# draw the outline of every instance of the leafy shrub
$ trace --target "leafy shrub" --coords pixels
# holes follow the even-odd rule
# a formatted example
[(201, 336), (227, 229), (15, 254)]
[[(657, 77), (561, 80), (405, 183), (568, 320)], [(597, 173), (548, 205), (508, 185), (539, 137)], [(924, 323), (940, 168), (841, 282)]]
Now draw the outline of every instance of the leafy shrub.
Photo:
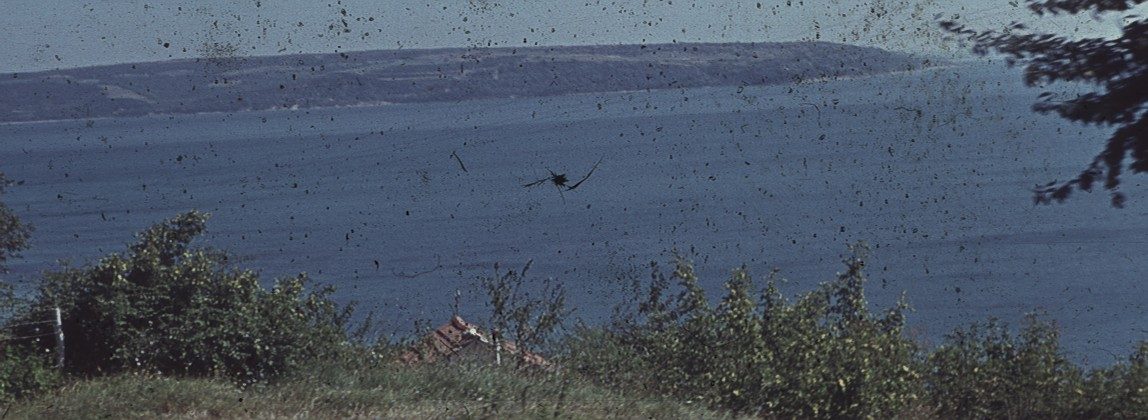
[(565, 306), (566, 295), (562, 285), (548, 278), (542, 282), (542, 289), (536, 292), (538, 297), (533, 297), (529, 290), (523, 290), (533, 260), (529, 260), (520, 271), (510, 270), (501, 273), (499, 264), (495, 264), (493, 276), (481, 276), (479, 280), (488, 297), (491, 314), (490, 322), (493, 328), (494, 339), (499, 340), (511, 339), (515, 342), (520, 357), (517, 357), (517, 366), (522, 367), (525, 361), (525, 355), (548, 342), (570, 313)]
[(1005, 325), (993, 319), (982, 325), (976, 324), (950, 334), (945, 342), (929, 356), (929, 371), (927, 384), (933, 407), (944, 417), (1004, 418), (1047, 418), (1068, 413), (1079, 404), (1081, 380), (1080, 370), (1066, 359), (1060, 350), (1057, 330), (1052, 324), (1040, 321), (1036, 316), (1028, 316), (1019, 337), (1013, 337)]
[(17, 321), (16, 316), (29, 314), (26, 301), (17, 297), (11, 284), (0, 282), (0, 318), (5, 322), (0, 327), (0, 402), (7, 402), (33, 395), (58, 383), (60, 376), (57, 369), (53, 366), (54, 352), (36, 351), (37, 341), (55, 343), (55, 338), (51, 336), (52, 326), (42, 323), (28, 324), (22, 319)]
[[(26, 249), (33, 229), (30, 225), (22, 222), (4, 203), (0, 201), (0, 273), (4, 273), (8, 270), (6, 264), (10, 258), (19, 256), (20, 251)], [(0, 197), (4, 194), (6, 188), (13, 183), (0, 171)]]
[(994, 319), (954, 331), (941, 346), (927, 352), (903, 337), (905, 303), (899, 304), (879, 316), (870, 313), (864, 294), (864, 247), (853, 247), (844, 274), (789, 303), (777, 290), (776, 272), (771, 274), (759, 298), (754, 295), (754, 283), (744, 268), (735, 271), (725, 284), (726, 294), (716, 306), (709, 303), (691, 264), (680, 257), (668, 277), (653, 263), (650, 280), (636, 284), (643, 294), (629, 314), (604, 327), (579, 327), (563, 341), (565, 366), (600, 383), (619, 388), (643, 388), (741, 413), (785, 417), (889, 417), (894, 416), (956, 418), (1148, 418), (1148, 341), (1141, 344), (1125, 363), (1086, 372), (1062, 354), (1056, 325), (1029, 315), (1016, 336), (1002, 323)]
[(346, 323), (351, 308), (341, 308), (328, 298), (331, 288), (307, 292), (305, 275), (278, 280), (271, 290), (264, 289), (256, 272), (231, 267), (228, 255), (219, 251), (191, 247), (191, 242), (204, 231), (208, 215), (192, 211), (156, 225), (141, 233), (126, 254), (111, 254), (93, 265), (45, 274), (33, 308), (61, 307), (64, 314), (67, 371), (82, 374), (112, 373), (127, 370), (146, 370), (164, 374), (223, 375), (246, 380), (267, 378), (295, 368), (315, 358), (336, 353), (346, 339)]
[[(874, 417), (904, 410), (918, 399), (920, 368), (915, 345), (902, 337), (904, 304), (898, 305), (882, 316), (871, 315), (864, 294), (864, 247), (858, 246), (846, 261), (847, 271), (791, 304), (781, 297), (776, 286), (776, 276), (771, 276), (759, 298), (755, 297), (753, 280), (744, 268), (735, 271), (725, 285), (727, 293), (716, 306), (709, 304), (690, 263), (679, 257), (668, 280), (656, 267), (635, 316), (611, 328), (595, 332), (581, 331), (583, 339), (569, 341), (576, 344), (594, 339), (600, 348), (610, 349), (608, 355), (578, 348), (569, 355), (571, 367), (589, 375), (604, 375), (606, 382), (627, 382), (665, 393), (744, 413), (806, 417)], [(640, 375), (605, 372), (616, 362), (640, 371)], [(675, 280), (677, 295), (666, 296), (675, 289), (669, 279)], [(598, 356), (628, 360), (593, 360)]]
[(61, 379), (58, 371), (52, 364), (50, 355), (42, 352), (38, 353), (32, 352), (26, 347), (8, 346), (0, 349), (0, 402), (9, 402), (35, 395), (57, 384)]
[(1085, 381), (1082, 398), (1085, 403), (1075, 414), (1081, 418), (1141, 418), (1148, 417), (1148, 342), (1142, 342), (1135, 353), (1130, 356), (1127, 363), (1122, 363), (1103, 369), (1099, 369), (1090, 373)]

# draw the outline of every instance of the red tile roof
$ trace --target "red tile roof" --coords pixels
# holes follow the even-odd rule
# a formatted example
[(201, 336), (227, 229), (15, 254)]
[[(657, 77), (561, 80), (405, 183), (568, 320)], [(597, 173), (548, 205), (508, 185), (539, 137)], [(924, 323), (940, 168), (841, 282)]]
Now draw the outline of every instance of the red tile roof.
[[(407, 364), (435, 363), (444, 360), (448, 360), (458, 355), (465, 349), (476, 348), (493, 353), (496, 351), (493, 341), (474, 324), (468, 323), (456, 314), (448, 323), (441, 326), (432, 333), (406, 351), (400, 356), (400, 360)], [(528, 365), (548, 368), (552, 365), (539, 355), (526, 351), (522, 360)], [(519, 353), (517, 345), (513, 342), (507, 341), (501, 344), (504, 355), (510, 360)]]

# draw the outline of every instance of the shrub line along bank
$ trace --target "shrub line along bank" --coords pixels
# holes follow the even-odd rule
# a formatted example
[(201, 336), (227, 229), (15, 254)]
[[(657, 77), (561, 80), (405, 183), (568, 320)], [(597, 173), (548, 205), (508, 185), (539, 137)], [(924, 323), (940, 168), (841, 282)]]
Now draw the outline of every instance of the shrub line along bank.
[[(761, 288), (744, 268), (735, 271), (725, 283), (726, 295), (716, 304), (709, 303), (690, 262), (678, 257), (668, 274), (654, 263), (649, 279), (636, 281), (637, 303), (605, 327), (577, 326), (565, 334), (555, 333), (568, 315), (564, 292), (557, 285), (533, 296), (521, 291), (529, 270), (498, 272), (482, 281), (491, 302), (495, 331), (526, 352), (549, 345), (561, 370), (547, 373), (520, 373), (525, 384), (571, 381), (618, 390), (644, 389), (648, 398), (672, 397), (737, 414), (810, 417), (886, 417), (892, 415), (956, 417), (1148, 418), (1148, 342), (1139, 346), (1126, 362), (1088, 372), (1067, 360), (1060, 348), (1056, 326), (1031, 316), (1017, 335), (995, 320), (955, 331), (936, 349), (926, 349), (904, 336), (906, 302), (877, 313), (871, 312), (864, 293), (866, 247), (851, 246), (844, 273), (791, 301), (778, 292), (776, 271)], [(350, 378), (367, 370), (433, 386), (433, 370), (397, 367), (397, 350), (389, 343), (368, 344), (365, 327), (350, 333), (351, 305), (342, 306), (330, 300), (330, 287), (308, 291), (306, 275), (280, 279), (269, 289), (261, 287), (257, 273), (234, 267), (226, 252), (190, 246), (206, 227), (207, 214), (188, 212), (143, 231), (125, 253), (110, 255), (93, 264), (46, 273), (34, 298), (6, 322), (13, 337), (31, 333), (41, 314), (62, 308), (62, 328), (67, 340), (63, 373), (53, 367), (51, 351), (57, 340), (12, 343), (1, 350), (0, 385), (3, 398), (35, 405), (42, 398), (65, 398), (51, 389), (59, 384), (129, 373), (181, 377), (217, 378), (251, 389), (320, 374), (313, 366), (335, 363), (355, 367), (344, 371)]]

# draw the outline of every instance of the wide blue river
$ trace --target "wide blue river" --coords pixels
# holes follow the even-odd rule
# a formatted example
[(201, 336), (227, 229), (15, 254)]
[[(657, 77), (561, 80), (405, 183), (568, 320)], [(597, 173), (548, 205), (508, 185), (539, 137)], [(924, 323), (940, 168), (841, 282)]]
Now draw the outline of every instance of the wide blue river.
[[(464, 316), (484, 321), (485, 303), (475, 278), (491, 272), (494, 262), (513, 267), (534, 259), (534, 275), (554, 277), (569, 289), (576, 316), (593, 323), (607, 319), (613, 305), (631, 301), (625, 278), (646, 275), (649, 261), (667, 263), (674, 248), (691, 254), (715, 299), (730, 270), (745, 263), (760, 279), (776, 266), (788, 280), (784, 290), (795, 294), (834, 277), (848, 243), (865, 239), (872, 247), (869, 290), (874, 306), (888, 306), (904, 292), (915, 311), (908, 315), (913, 335), (935, 345), (953, 327), (995, 316), (1014, 323), (1026, 312), (1044, 311), (1062, 327), (1064, 345), (1074, 359), (1103, 365), (1130, 353), (1135, 342), (1148, 339), (1148, 179), (1129, 175), (1123, 188), (1130, 198), (1126, 209), (1112, 209), (1104, 193), (1079, 194), (1063, 205), (1033, 206), (1030, 190), (1034, 185), (1074, 177), (1100, 148), (1108, 129), (1080, 126), (1029, 111), (1039, 91), (1021, 86), (1018, 73), (981, 63), (918, 72), (788, 86), (709, 88), (347, 108), (0, 124), (0, 170), (22, 183), (2, 198), (37, 229), (31, 247), (5, 277), (29, 291), (39, 273), (67, 259), (76, 266), (124, 249), (138, 230), (192, 208), (213, 213), (203, 244), (228, 250), (269, 278), (305, 271), (319, 282), (337, 285), (339, 301), (356, 300), (383, 319), (383, 334), (405, 334), (417, 321), (445, 322), (458, 289)], [(551, 186), (522, 187), (555, 171), (577, 179), (601, 159), (600, 167), (578, 189), (561, 193)]]

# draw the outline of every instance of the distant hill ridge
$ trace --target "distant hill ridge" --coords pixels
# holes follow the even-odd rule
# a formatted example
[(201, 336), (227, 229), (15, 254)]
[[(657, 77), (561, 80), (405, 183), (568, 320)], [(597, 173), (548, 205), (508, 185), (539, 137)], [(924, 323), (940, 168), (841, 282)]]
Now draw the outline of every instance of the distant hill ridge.
[(876, 74), (927, 67), (929, 61), (873, 48), (821, 42), (791, 42), (787, 43), (695, 43), (509, 48), (464, 48), (413, 50), (387, 50), (329, 54), (305, 54), (259, 57), (214, 56), (192, 59), (102, 66), (30, 73), (0, 73), (0, 122), (172, 114), (462, 100), (488, 98), (533, 97), (575, 93), (720, 86), (785, 84), (803, 80)]

